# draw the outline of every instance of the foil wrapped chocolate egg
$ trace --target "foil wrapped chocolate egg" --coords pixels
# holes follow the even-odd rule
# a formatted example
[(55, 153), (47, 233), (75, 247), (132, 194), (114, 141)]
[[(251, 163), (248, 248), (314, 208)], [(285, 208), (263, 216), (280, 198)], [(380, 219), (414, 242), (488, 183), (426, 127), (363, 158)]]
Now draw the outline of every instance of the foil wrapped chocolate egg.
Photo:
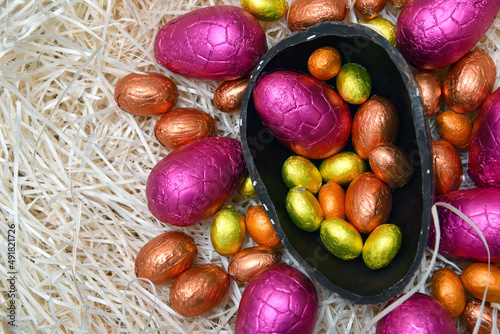
[(240, 110), (244, 93), (249, 81), (249, 77), (242, 78), (224, 82), (220, 85), (219, 85), (214, 94), (214, 102), (217, 109), (223, 112), (228, 113), (239, 112)]
[(347, 63), (342, 66), (336, 78), (336, 86), (339, 94), (345, 101), (351, 104), (361, 104), (365, 102), (370, 95), (371, 89), (371, 79), (366, 69), (361, 65), (354, 63)]
[(319, 202), (324, 215), (324, 219), (335, 218), (345, 219), (345, 192), (343, 188), (338, 184), (334, 182), (328, 182), (322, 186), (318, 194), (318, 202)]
[(176, 278), (183, 272), (191, 267), (197, 255), (197, 247), (192, 237), (183, 232), (177, 231), (168, 231), (152, 239), (138, 252), (135, 263), (135, 272), (137, 277), (149, 279), (154, 284), (164, 284)]
[(467, 290), (470, 293), (475, 297), (482, 300), (487, 286), (488, 288), (487, 294), (485, 300), (492, 303), (500, 303), (500, 268), (493, 265), (490, 266), (489, 279), (488, 278), (488, 263), (473, 263), (464, 268), (461, 275), (461, 280), (464, 286)]
[(455, 147), (447, 141), (441, 140), (437, 140), (432, 142), (431, 146), (432, 148), (433, 163), (435, 183), (435, 190), (438, 195), (459, 189), (462, 182), (463, 172), (462, 162), (459, 154)]
[(218, 211), (213, 217), (210, 227), (210, 237), (211, 243), (215, 251), (221, 255), (226, 256), (230, 256), (236, 254), (241, 248), (243, 244), (246, 232), (244, 219), (240, 213), (230, 206), (228, 206)]
[(271, 247), (265, 246), (257, 246), (255, 247), (248, 248), (241, 250), (234, 255), (228, 265), (228, 272), (237, 282), (242, 283), (249, 282), (254, 276), (272, 265), (279, 263), (281, 257)]
[(392, 195), (389, 186), (379, 179), (372, 172), (366, 172), (357, 176), (350, 184), (346, 192), (345, 203), (345, 208), (347, 220), (361, 233), (365, 234), (371, 232), (378, 226), (387, 222), (392, 208)]
[(217, 127), (215, 119), (212, 116), (205, 112), (196, 108), (177, 108), (160, 117), (157, 121), (154, 127), (155, 135), (159, 142), (168, 149), (173, 150), (183, 146), (201, 138), (215, 136), (217, 132)]
[(305, 188), (315, 194), (318, 192), (322, 185), (322, 177), (317, 167), (308, 159), (301, 156), (290, 156), (284, 163), (282, 169), (282, 177), (288, 188), (301, 187)]
[(119, 80), (115, 87), (114, 98), (120, 108), (134, 115), (143, 116), (156, 116), (164, 114), (172, 109), (176, 103), (178, 98), (178, 90), (176, 85), (167, 77), (158, 73), (148, 72), (144, 74), (131, 73)]
[(432, 116), (436, 115), (439, 111), (443, 100), (442, 89), (442, 85), (441, 80), (436, 72), (432, 70), (415, 69), (413, 72), (414, 77), (417, 84), (424, 109), (427, 116)]
[(241, 0), (240, 2), (243, 9), (244, 9), (254, 16), (259, 20), (266, 21), (274, 21), (278, 20), (286, 13), (288, 6), (287, 2), (284, 0)]
[(285, 201), (285, 206), (289, 216), (294, 223), (296, 225), (304, 231), (311, 232), (318, 230), (324, 217), (321, 207), (317, 199), (311, 192), (304, 188), (297, 188), (289, 189)]
[(440, 268), (433, 273), (431, 284), (432, 294), (433, 298), (439, 302), (446, 310), (450, 315), (453, 318), (459, 317), (464, 311), (466, 303), (466, 297), (464, 288), (460, 276), (450, 269), (448, 268)]
[(238, 188), (238, 193), (243, 196), (249, 198), (253, 198), (257, 196), (256, 191), (253, 185), (253, 181), (251, 179), (249, 175), (247, 175), (243, 180)]
[(450, 68), (443, 82), (443, 93), (445, 101), (449, 108), (458, 113), (467, 113), (472, 112), (480, 108), (488, 96), (492, 93), (496, 79), (496, 67), (492, 58), (485, 52), (481, 50), (475, 50), (468, 53)]
[(331, 79), (335, 77), (338, 73), (340, 69), (341, 65), (341, 57), (339, 52), (333, 47), (326, 46), (315, 50), (309, 57), (307, 64), (309, 73), (314, 77), (319, 80), (326, 81)]
[[(480, 315), (481, 305), (481, 300), (474, 299), (467, 302), (464, 312), (462, 316), (467, 330), (473, 333), (476, 323)], [(484, 306), (483, 312), (481, 316), (479, 329), (478, 334), (491, 334), (493, 331), (493, 308), (487, 302)], [(496, 321), (497, 331), (500, 331), (500, 317), (498, 312)]]
[(371, 151), (369, 157), (369, 163), (373, 173), (380, 179), (385, 182), (391, 187), (399, 188), (405, 185), (412, 179), (414, 168), (407, 154), (400, 148), (392, 144), (387, 143), (385, 144), (381, 144)]
[(293, 32), (299, 30), (305, 30), (309, 27), (321, 22), (328, 21), (342, 21), (348, 19), (349, 7), (345, 0), (295, 0), (290, 6), (288, 17), (288, 28)]
[(353, 225), (342, 219), (338, 218), (331, 218), (329, 219), (325, 219), (321, 225), (320, 232), (320, 238), (325, 247), (335, 256), (343, 260), (352, 260), (361, 255), (363, 247), (363, 241), (361, 235)]
[(245, 219), (246, 229), (251, 238), (258, 244), (262, 246), (268, 246), (274, 249), (281, 247), (281, 242), (273, 227), (273, 226), (266, 212), (266, 211), (262, 205), (257, 206), (252, 206), (247, 209), (245, 213)]
[(359, 23), (365, 24), (386, 38), (390, 42), (396, 47), (397, 43), (395, 32), (395, 25), (390, 21), (384, 18), (380, 17), (376, 17), (372, 19), (368, 19), (360, 20)]
[(343, 151), (323, 160), (320, 164), (319, 169), (322, 177), (325, 182), (335, 182), (342, 186), (346, 186), (358, 175), (364, 172), (366, 172), (368, 167), (366, 161), (362, 159), (359, 155), (353, 152)]
[(388, 0), (389, 3), (397, 9), (401, 9), (405, 8), (408, 4), (412, 2), (414, 0)]
[(219, 266), (212, 264), (202, 264), (189, 269), (181, 274), (174, 282), (170, 290), (170, 305), (176, 312), (185, 317), (193, 317), (201, 315), (208, 312), (216, 307), (226, 299), (229, 293), (230, 285), (230, 278), (227, 272)]
[(385, 7), (387, 0), (356, 0), (354, 4), (354, 8), (357, 13), (365, 19), (372, 19), (378, 16), (380, 12)]
[(437, 115), (435, 123), (436, 125), (436, 129), (441, 138), (449, 142), (456, 148), (460, 150), (466, 148), (469, 144), (471, 137), (473, 127), (471, 118), (465, 114), (460, 114), (450, 110), (445, 110)]
[(364, 244), (362, 252), (363, 261), (370, 269), (375, 270), (385, 267), (395, 258), (402, 244), (402, 235), (401, 230), (397, 225), (391, 224), (383, 224), (376, 227), (369, 235)]

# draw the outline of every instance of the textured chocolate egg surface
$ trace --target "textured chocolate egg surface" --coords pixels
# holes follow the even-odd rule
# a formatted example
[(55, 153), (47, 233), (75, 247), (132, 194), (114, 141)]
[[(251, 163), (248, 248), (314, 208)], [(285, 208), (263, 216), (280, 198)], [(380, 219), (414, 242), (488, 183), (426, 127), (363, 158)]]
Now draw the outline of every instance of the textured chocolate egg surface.
[(400, 148), (395, 145), (386, 143), (388, 144), (381, 144), (371, 151), (369, 157), (369, 163), (373, 173), (381, 180), (388, 184), (391, 187), (401, 187), (407, 184), (413, 175), (414, 168), (407, 154)]
[[(480, 314), (481, 306), (481, 300), (473, 299), (466, 304), (465, 310), (462, 317), (464, 321), (466, 328), (472, 333)], [(486, 302), (480, 321), (481, 325), (478, 334), (491, 334), (493, 329), (493, 308)], [(497, 316), (496, 322), (497, 326), (497, 330), (500, 331), (500, 317)]]
[(246, 231), (243, 216), (236, 210), (230, 206), (228, 206), (221, 209), (213, 216), (210, 228), (210, 238), (212, 246), (216, 252), (223, 256), (230, 256), (236, 254), (241, 248), (245, 239)]
[(266, 246), (257, 246), (255, 247), (247, 248), (240, 251), (232, 257), (228, 267), (229, 274), (237, 281), (241, 283), (248, 282), (257, 274), (280, 261), (281, 256), (270, 247)]
[(466, 302), (466, 297), (464, 288), (460, 276), (450, 269), (448, 268), (440, 268), (433, 273), (431, 284), (433, 298), (437, 300), (448, 312), (452, 318), (456, 318), (462, 314), (465, 308)]
[(456, 148), (460, 150), (466, 148), (469, 144), (471, 137), (473, 125), (471, 118), (467, 115), (457, 113), (451, 110), (445, 110), (436, 116), (436, 128), (439, 135), (445, 140), (452, 144)]
[(240, 111), (243, 95), (248, 84), (248, 76), (243, 78), (237, 79), (224, 82), (217, 88), (214, 94), (214, 102), (218, 110), (227, 113), (239, 112)]
[(241, 0), (240, 2), (243, 9), (245, 9), (259, 20), (266, 21), (274, 21), (278, 20), (286, 13), (288, 6), (287, 2), (284, 0)]
[(387, 0), (356, 0), (354, 6), (354, 8), (359, 15), (366, 19), (372, 19), (378, 16), (380, 12), (385, 7), (386, 3)]
[(340, 21), (348, 19), (349, 7), (345, 0), (295, 0), (290, 6), (288, 17), (288, 28), (293, 32), (299, 30), (304, 30), (318, 23), (326, 21)]
[(247, 209), (245, 213), (245, 219), (246, 229), (251, 238), (258, 244), (262, 246), (268, 246), (275, 249), (280, 247), (281, 243), (279, 238), (275, 231), (271, 222), (267, 214), (265, 208), (261, 205), (256, 206), (252, 206)]
[(461, 158), (456, 148), (447, 141), (441, 139), (432, 142), (433, 164), (435, 183), (435, 190), (438, 195), (450, 192), (451, 191), (458, 190), (462, 182), (463, 171)]
[(490, 264), (489, 273), (488, 277), (488, 263), (473, 263), (464, 268), (461, 275), (461, 279), (464, 286), (473, 296), (482, 300), (487, 286), (488, 288), (487, 294), (485, 299), (487, 302), (498, 303), (500, 302), (500, 268)]
[(413, 73), (418, 86), (425, 112), (427, 116), (432, 116), (438, 113), (440, 109), (443, 100), (442, 89), (442, 85), (441, 80), (436, 72), (432, 70), (415, 69)]

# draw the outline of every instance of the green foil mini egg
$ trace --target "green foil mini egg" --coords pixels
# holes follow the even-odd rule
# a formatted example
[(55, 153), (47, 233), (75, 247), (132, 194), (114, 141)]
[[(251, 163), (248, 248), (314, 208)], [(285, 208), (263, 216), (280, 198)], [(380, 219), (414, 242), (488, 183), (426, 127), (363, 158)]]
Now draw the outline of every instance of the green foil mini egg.
[(304, 188), (297, 187), (289, 190), (285, 199), (286, 209), (291, 219), (297, 226), (303, 230), (310, 232), (316, 231), (320, 226), (324, 217), (321, 207), (317, 199), (311, 192)]
[(363, 241), (361, 235), (356, 229), (356, 228), (346, 221), (338, 218), (330, 218), (323, 221), (320, 231), (320, 236), (323, 243), (330, 252), (337, 257), (344, 260), (351, 260), (356, 258), (361, 254), (363, 247)]
[(245, 224), (242, 215), (236, 210), (230, 206), (228, 206), (219, 210), (213, 217), (210, 229), (210, 237), (212, 245), (216, 252), (224, 256), (230, 256), (236, 254), (242, 246), (245, 238)]
[(322, 177), (325, 182), (334, 182), (342, 186), (348, 185), (350, 181), (360, 174), (367, 171), (367, 163), (356, 153), (345, 151), (336, 154), (324, 160), (320, 163), (319, 170)]
[(386, 19), (381, 17), (377, 17), (377, 18), (359, 21), (360, 23), (365, 24), (369, 27), (376, 31), (383, 36), (388, 40), (389, 40), (395, 47), (397, 43), (396, 39), (395, 26), (393, 23)]
[(243, 180), (238, 189), (238, 193), (243, 196), (249, 198), (253, 198), (257, 196), (256, 191), (253, 185), (253, 181), (251, 179), (249, 175), (247, 175)]
[(274, 21), (278, 20), (286, 13), (288, 5), (285, 0), (241, 0), (240, 2), (243, 9), (247, 11), (259, 20), (266, 21)]
[(353, 104), (362, 104), (369, 98), (371, 90), (371, 79), (366, 69), (361, 65), (354, 63), (347, 63), (342, 66), (337, 76), (336, 81), (337, 91), (346, 102)]
[(289, 188), (300, 187), (305, 188), (314, 194), (316, 194), (320, 189), (322, 185), (322, 177), (317, 167), (309, 160), (301, 156), (290, 156), (284, 163), (282, 167), (282, 176), (285, 183)]
[(382, 224), (375, 228), (370, 234), (366, 240), (362, 252), (362, 256), (365, 263), (370, 269), (379, 269), (388, 265), (396, 256), (402, 244), (402, 234), (400, 229), (397, 225), (391, 224)]

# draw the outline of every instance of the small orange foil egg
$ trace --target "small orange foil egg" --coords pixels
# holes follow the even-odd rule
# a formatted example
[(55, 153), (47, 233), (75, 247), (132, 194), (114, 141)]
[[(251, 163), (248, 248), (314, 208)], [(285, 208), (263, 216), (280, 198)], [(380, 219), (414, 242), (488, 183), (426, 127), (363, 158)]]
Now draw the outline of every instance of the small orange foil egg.
[(493, 265), (490, 266), (490, 276), (487, 284), (488, 272), (488, 267), (487, 263), (473, 263), (464, 268), (461, 275), (461, 279), (466, 289), (476, 298), (482, 299), (487, 285), (488, 287), (486, 299), (487, 302), (496, 303), (500, 303), (500, 268)]
[[(464, 321), (466, 327), (468, 331), (473, 332), (475, 326), (479, 316), (481, 307), (481, 300), (473, 299), (467, 303), (462, 317)], [(491, 334), (493, 327), (493, 308), (488, 304), (490, 303), (485, 303), (480, 323), (481, 323), (478, 334)], [(500, 332), (500, 313), (498, 313), (496, 321), (497, 328)]]
[(401, 187), (405, 185), (410, 181), (414, 171), (413, 166), (407, 154), (400, 148), (395, 145), (387, 143), (388, 144), (381, 144), (371, 151), (369, 157), (369, 164), (374, 174), (380, 179), (392, 187)]
[(337, 75), (340, 70), (341, 66), (341, 57), (339, 52), (335, 48), (326, 46), (328, 47), (322, 47), (316, 50), (312, 53), (308, 59), (308, 69), (311, 75), (317, 79), (324, 81), (329, 80), (333, 78)]
[(334, 182), (328, 182), (322, 186), (318, 194), (318, 200), (324, 215), (324, 219), (335, 218), (345, 219), (345, 192), (343, 188), (338, 184)]
[(431, 70), (415, 69), (413, 73), (417, 84), (424, 109), (427, 116), (432, 116), (438, 113), (440, 109), (443, 100), (442, 95), (442, 86), (441, 81), (439, 77), (435, 71)]
[(436, 128), (441, 138), (449, 142), (459, 150), (467, 147), (470, 141), (473, 125), (471, 118), (465, 114), (460, 114), (451, 110), (447, 110), (440, 113), (436, 118)]
[(387, 0), (356, 0), (354, 6), (355, 11), (361, 16), (365, 19), (372, 19), (378, 16), (379, 14), (384, 8), (386, 4)]
[(448, 268), (441, 268), (436, 270), (433, 276), (431, 285), (433, 298), (437, 300), (448, 312), (453, 318), (458, 317), (462, 314), (465, 308), (466, 300), (465, 291), (460, 276), (450, 269)]
[(245, 219), (244, 217), (247, 232), (254, 241), (258, 244), (262, 246), (268, 246), (275, 249), (281, 247), (281, 242), (278, 236), (275, 231), (273, 226), (263, 206), (259, 205), (260, 206), (252, 206), (247, 209), (245, 213)]
[(229, 274), (239, 283), (245, 283), (250, 281), (252, 277), (259, 273), (270, 266), (278, 263), (281, 258), (271, 247), (265, 246), (257, 246), (255, 247), (247, 248), (240, 251), (233, 256), (229, 264), (228, 269)]
[(223, 82), (216, 90), (214, 94), (214, 102), (218, 110), (226, 113), (230, 113), (239, 112), (241, 108), (242, 101), (244, 93), (248, 85), (249, 77), (245, 77), (239, 79)]
[(433, 163), (435, 183), (435, 190), (438, 195), (450, 192), (459, 189), (462, 181), (463, 172), (461, 158), (456, 148), (448, 142), (444, 140), (437, 140), (431, 143), (433, 158)]

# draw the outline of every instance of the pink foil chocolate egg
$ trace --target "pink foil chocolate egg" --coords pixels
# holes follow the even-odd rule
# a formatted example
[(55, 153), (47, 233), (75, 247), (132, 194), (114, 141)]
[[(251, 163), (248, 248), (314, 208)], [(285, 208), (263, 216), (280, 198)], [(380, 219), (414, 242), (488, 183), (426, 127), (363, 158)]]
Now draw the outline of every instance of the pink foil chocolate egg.
[(349, 138), (351, 129), (352, 119), (349, 108), (336, 91), (326, 84), (308, 75), (296, 71), (280, 70), (262, 76), (255, 86), (253, 93), (254, 104), (260, 118), (264, 125), (279, 142), (299, 155), (311, 159), (321, 159), (326, 158), (340, 151), (344, 146)]
[[(489, 246), (491, 262), (496, 263), (500, 263), (500, 188), (472, 188), (470, 189), (458, 190), (444, 194), (436, 198), (436, 202), (444, 202), (452, 205), (472, 220), (477, 226), (483, 234)], [(487, 251), (477, 232), (461, 218), (446, 208), (437, 206), (441, 234), (439, 252), (445, 255), (462, 260), (485, 262), (487, 261)], [(428, 241), (432, 248), (435, 243), (435, 231), (432, 223), (431, 225)]]
[(242, 295), (236, 319), (235, 334), (257, 333), (262, 334), (268, 333), (309, 334), (313, 332), (315, 325), (318, 309), (318, 299), (315, 287), (309, 278), (296, 269), (283, 263), (272, 266), (254, 276), (249, 282)]
[(255, 17), (241, 8), (233, 6), (213, 6), (192, 11), (167, 23), (158, 33), (154, 44), (155, 56), (158, 62), (172, 72), (199, 79), (224, 80), (233, 80), (249, 74), (263, 55), (267, 52), (267, 44), (264, 31)]
[(201, 138), (174, 151), (158, 162), (149, 175), (146, 186), (146, 194), (149, 209), (156, 218), (163, 222), (178, 226), (189, 226), (214, 214), (230, 197), (236, 190), (246, 171), (241, 144), (238, 140), (224, 137)]
[(435, 69), (450, 65), (465, 55), (481, 38), (491, 25), (500, 8), (500, 0), (415, 0), (405, 7), (399, 16), (396, 26), (397, 47), (408, 62), (417, 67), (428, 69)]

